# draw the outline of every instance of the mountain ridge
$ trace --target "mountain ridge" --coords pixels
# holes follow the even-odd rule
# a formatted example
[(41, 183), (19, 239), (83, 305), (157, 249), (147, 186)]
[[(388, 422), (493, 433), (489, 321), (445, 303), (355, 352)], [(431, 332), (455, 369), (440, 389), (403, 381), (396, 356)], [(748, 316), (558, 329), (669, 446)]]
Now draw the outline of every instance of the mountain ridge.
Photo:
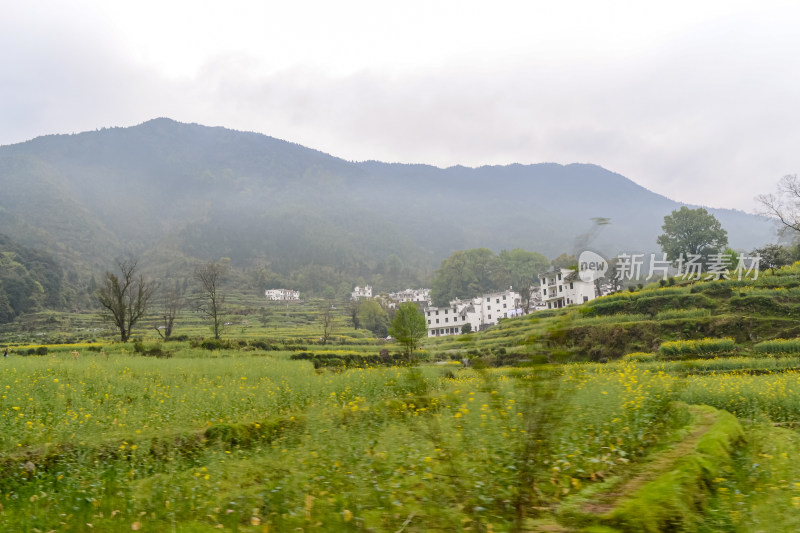
[[(336, 291), (360, 278), (384, 286), (425, 281), (441, 259), (458, 249), (485, 247), (495, 250), (522, 248), (554, 256), (588, 245), (610, 255), (623, 251), (659, 251), (655, 243), (664, 216), (683, 205), (651, 191), (624, 176), (590, 163), (553, 163), (439, 167), (423, 164), (387, 163), (373, 160), (354, 162), (260, 133), (181, 123), (162, 116), (128, 128), (108, 128), (74, 134), (54, 134), (0, 147), (0, 179), (5, 193), (0, 198), (0, 229), (22, 244), (51, 251), (69, 266), (85, 275), (111, 267), (114, 258), (129, 253), (148, 256), (158, 268), (229, 256), (240, 269), (268, 268), (285, 280), (312, 266), (336, 271)], [(748, 250), (773, 240), (771, 224), (765, 219), (734, 210), (710, 209), (728, 230), (732, 247)], [(610, 218), (610, 225), (595, 228), (592, 218)], [(387, 257), (402, 264), (387, 275)]]

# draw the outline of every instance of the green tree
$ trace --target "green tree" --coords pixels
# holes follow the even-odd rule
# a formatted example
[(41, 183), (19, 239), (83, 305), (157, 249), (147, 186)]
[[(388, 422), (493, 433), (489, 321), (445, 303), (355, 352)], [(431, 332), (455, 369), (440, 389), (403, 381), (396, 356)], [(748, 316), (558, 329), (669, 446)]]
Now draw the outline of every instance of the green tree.
[(97, 298), (101, 308), (100, 314), (102, 318), (112, 323), (119, 331), (122, 342), (126, 342), (130, 337), (133, 327), (145, 313), (155, 289), (154, 283), (146, 280), (143, 275), (137, 273), (137, 259), (129, 258), (116, 262), (120, 273), (106, 272), (104, 281), (97, 292)]
[(405, 346), (406, 355), (408, 360), (412, 360), (414, 351), (419, 345), (421, 339), (425, 337), (427, 333), (427, 328), (424, 316), (419, 310), (416, 304), (409, 302), (405, 302), (399, 306), (388, 330), (389, 335)]
[[(519, 248), (509, 251), (503, 250), (499, 255), (499, 259), (509, 274), (511, 284), (520, 295), (521, 305), (526, 315), (530, 309), (531, 297), (531, 288), (533, 284), (538, 285), (538, 276), (548, 270), (549, 262), (545, 256), (536, 252), (531, 252)], [(499, 289), (504, 287), (495, 287)]]
[(5, 293), (0, 285), (0, 324), (11, 322), (14, 318), (14, 312)]
[[(740, 257), (738, 253), (734, 249), (727, 247), (722, 254), (730, 259), (730, 264), (734, 265), (734, 269), (736, 264), (738, 264)], [(787, 249), (787, 253), (791, 256), (791, 252)]]
[(490, 250), (485, 247), (461, 251), (457, 251), (442, 262), (439, 269), (435, 272), (432, 284), (431, 295), (434, 305), (441, 306), (446, 306), (452, 299), (459, 298), (465, 299), (474, 297), (486, 292), (502, 288), (510, 283), (510, 275), (502, 261)]
[(564, 268), (571, 268), (575, 267), (578, 263), (578, 259), (574, 256), (566, 253), (562, 253), (557, 257), (552, 260), (551, 264), (556, 270)]
[(351, 321), (352, 327), (355, 329), (361, 329), (361, 324), (359, 320), (359, 315), (360, 301), (356, 299), (348, 299), (346, 310)]
[(389, 323), (389, 319), (386, 312), (377, 301), (370, 299), (359, 302), (357, 316), (360, 327), (367, 329), (374, 333), (378, 337), (386, 337), (388, 332)]
[(608, 268), (605, 274), (601, 277), (595, 280), (595, 288), (597, 295), (612, 294), (617, 292), (621, 289), (623, 284), (618, 266), (620, 259), (619, 257), (615, 257), (608, 261)]
[(673, 211), (670, 215), (665, 216), (662, 228), (664, 233), (657, 238), (657, 242), (670, 259), (676, 259), (682, 254), (693, 254), (700, 255), (706, 258), (711, 254), (722, 252), (728, 244), (727, 233), (722, 227), (719, 221), (704, 208), (691, 209), (683, 205), (680, 210)]
[(776, 244), (769, 244), (754, 250), (752, 254), (756, 254), (760, 255), (759, 268), (770, 269), (774, 275), (776, 269), (788, 265), (792, 263), (792, 255), (790, 250), (783, 246)]

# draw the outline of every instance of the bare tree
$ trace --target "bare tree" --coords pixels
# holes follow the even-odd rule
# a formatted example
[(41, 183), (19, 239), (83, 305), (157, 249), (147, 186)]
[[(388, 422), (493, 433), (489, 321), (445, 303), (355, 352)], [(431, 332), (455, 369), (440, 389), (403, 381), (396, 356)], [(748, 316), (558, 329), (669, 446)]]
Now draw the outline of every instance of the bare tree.
[(758, 195), (755, 199), (763, 205), (762, 214), (778, 219), (785, 229), (792, 230), (800, 233), (800, 178), (796, 175), (786, 175), (779, 181), (777, 194)]
[(323, 328), (322, 344), (326, 345), (330, 338), (332, 334), (334, 326), (334, 315), (333, 311), (334, 307), (332, 303), (328, 301), (324, 310), (321, 316), (321, 320)]
[(137, 273), (137, 261), (134, 257), (117, 261), (119, 275), (112, 272), (106, 272), (104, 280), (96, 294), (101, 308), (100, 314), (102, 318), (112, 323), (119, 330), (122, 342), (126, 342), (129, 338), (133, 327), (144, 314), (155, 289), (154, 283), (145, 279), (143, 275)]
[(223, 311), (225, 300), (225, 296), (221, 289), (223, 279), (227, 271), (227, 265), (220, 263), (211, 262), (196, 266), (194, 274), (195, 279), (200, 285), (200, 297), (197, 302), (196, 309), (212, 323), (215, 339), (219, 339), (224, 326), (223, 315)]
[(161, 289), (159, 297), (159, 320), (154, 327), (160, 336), (165, 340), (171, 337), (175, 319), (177, 315), (183, 307), (185, 302), (183, 291), (177, 280), (175, 284), (172, 288)]

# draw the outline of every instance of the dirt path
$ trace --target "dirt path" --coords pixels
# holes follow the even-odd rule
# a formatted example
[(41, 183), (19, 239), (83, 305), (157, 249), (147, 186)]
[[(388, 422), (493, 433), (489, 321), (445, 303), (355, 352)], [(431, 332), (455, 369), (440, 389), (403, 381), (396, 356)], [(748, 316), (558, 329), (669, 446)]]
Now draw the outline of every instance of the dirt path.
[(642, 465), (640, 472), (612, 491), (602, 494), (597, 501), (587, 503), (582, 507), (582, 511), (588, 514), (602, 515), (614, 509), (619, 501), (627, 497), (646, 484), (667, 472), (678, 459), (692, 452), (696, 447), (699, 441), (715, 421), (714, 413), (702, 411), (696, 427), (687, 437), (670, 449), (661, 453), (653, 460)]

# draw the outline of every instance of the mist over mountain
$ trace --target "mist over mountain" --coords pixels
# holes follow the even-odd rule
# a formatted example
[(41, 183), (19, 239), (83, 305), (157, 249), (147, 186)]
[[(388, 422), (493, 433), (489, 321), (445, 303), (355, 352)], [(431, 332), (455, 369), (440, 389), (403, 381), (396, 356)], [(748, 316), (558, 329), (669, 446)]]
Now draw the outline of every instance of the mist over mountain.
[[(551, 258), (563, 252), (578, 253), (586, 246), (612, 256), (621, 251), (655, 252), (664, 216), (683, 205), (651, 192), (620, 175), (591, 164), (551, 164), (437, 168), (432, 166), (375, 162), (349, 162), (310, 148), (258, 134), (177, 122), (162, 117), (131, 128), (113, 128), (71, 135), (51, 135), (0, 148), (0, 232), (26, 247), (43, 250), (57, 259), (64, 274), (86, 279), (111, 267), (115, 258), (130, 252), (143, 257), (142, 263), (153, 272), (187, 271), (192, 263), (228, 257), (236, 268), (261, 273), (253, 284), (294, 283), (310, 293), (330, 286), (339, 291), (361, 279), (387, 289), (429, 281), (431, 272), (454, 250), (483, 246), (495, 250), (519, 248), (540, 252)], [(747, 250), (775, 240), (773, 225), (766, 219), (732, 210), (710, 209), (728, 232), (731, 247)], [(610, 218), (610, 224), (594, 228), (594, 217)]]

